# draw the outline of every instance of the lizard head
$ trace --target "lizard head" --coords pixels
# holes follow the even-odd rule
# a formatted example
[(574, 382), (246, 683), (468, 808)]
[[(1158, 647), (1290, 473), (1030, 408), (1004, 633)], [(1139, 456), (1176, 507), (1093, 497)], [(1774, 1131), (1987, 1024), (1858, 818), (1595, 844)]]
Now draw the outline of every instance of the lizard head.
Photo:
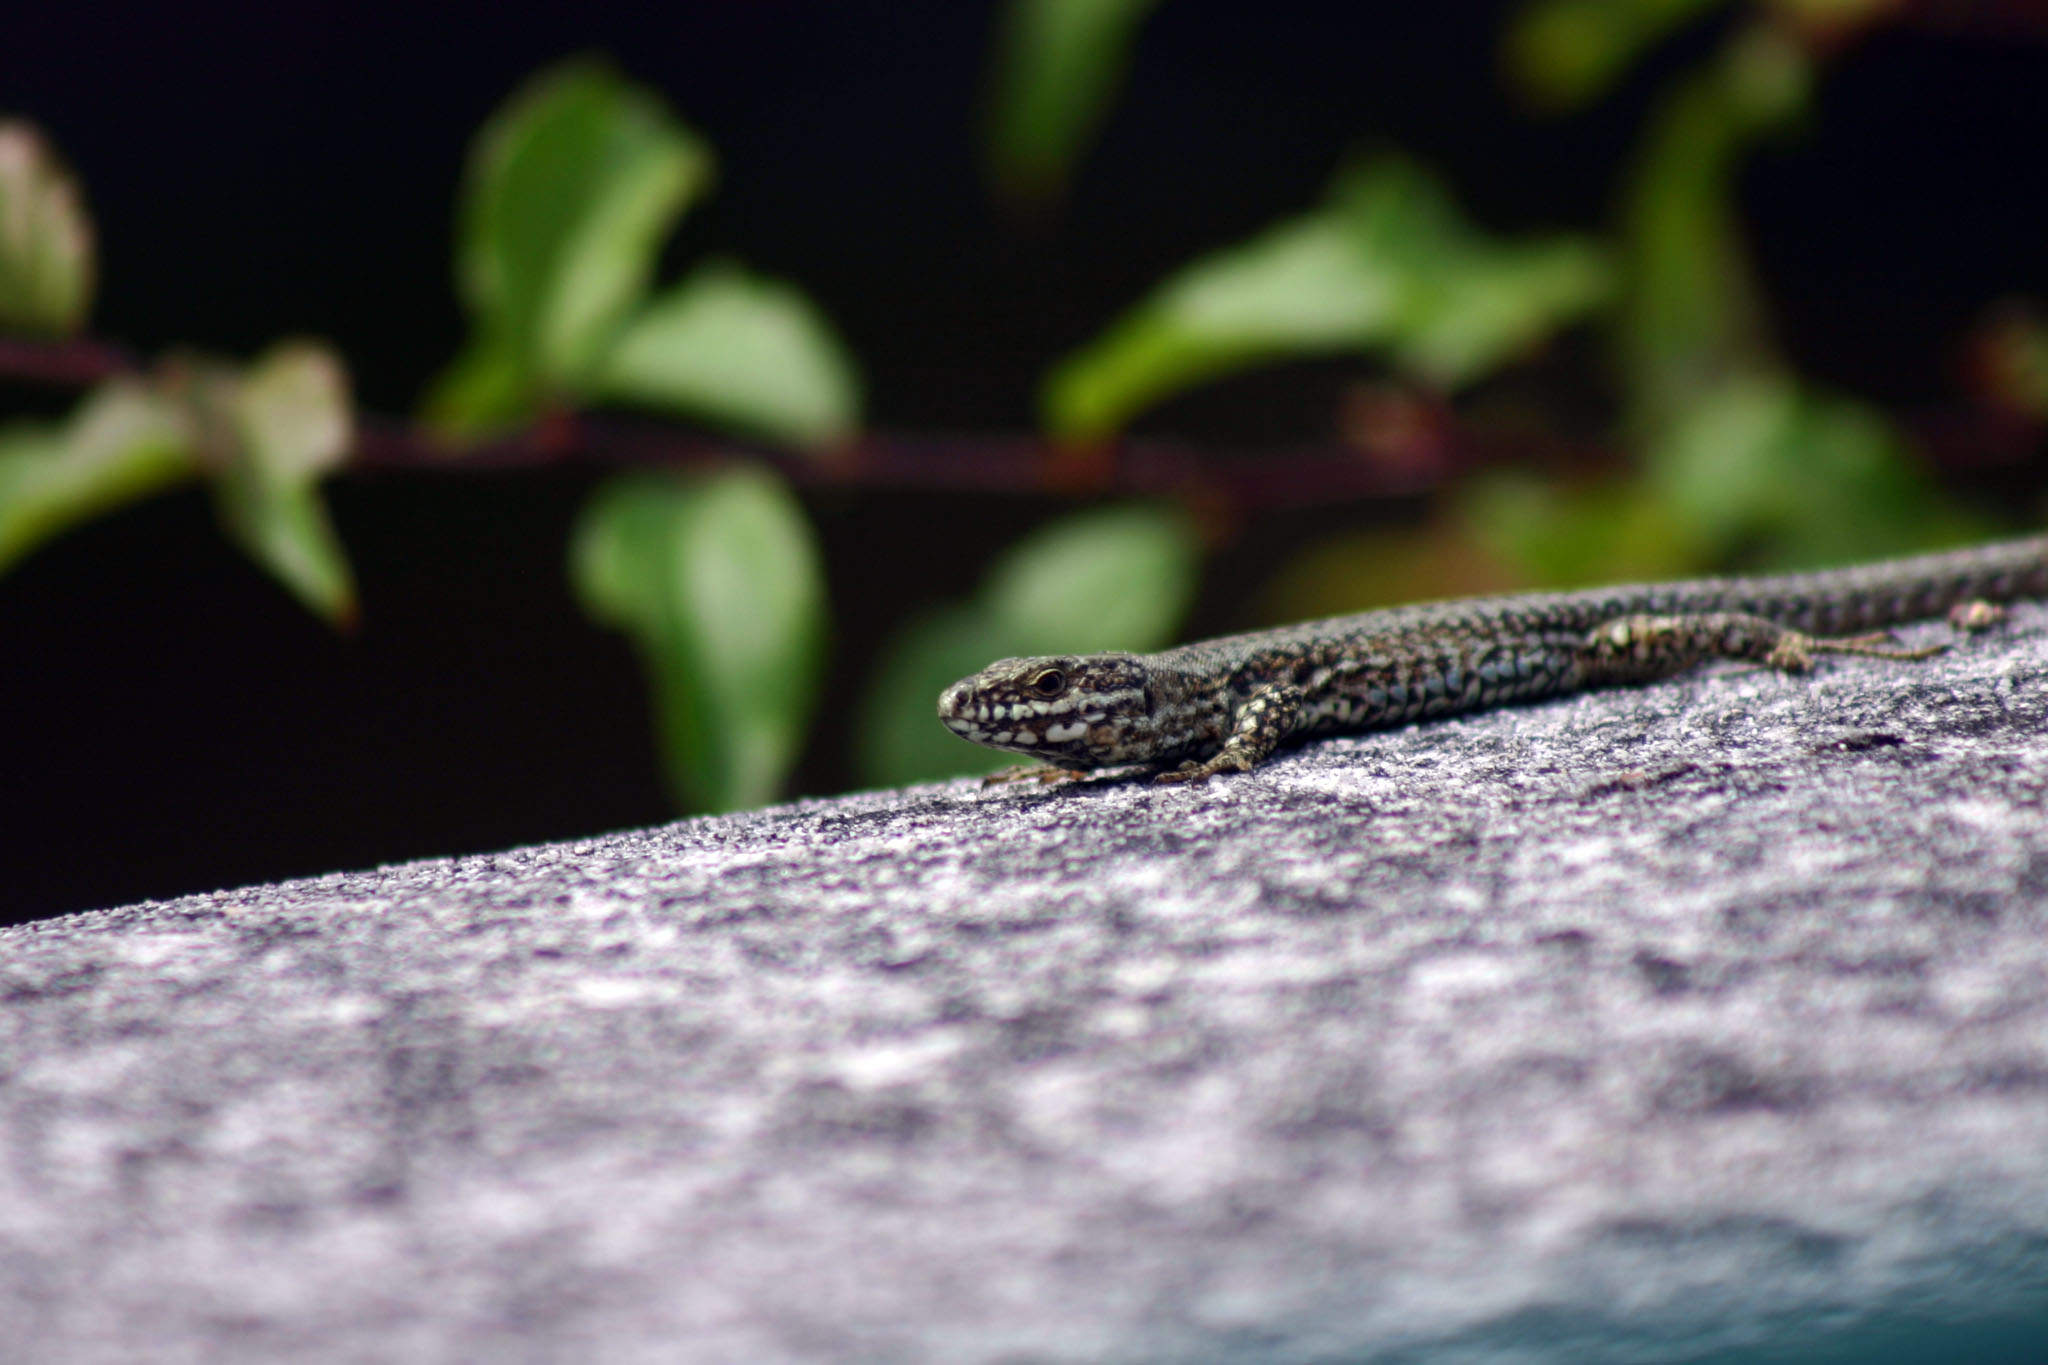
[(1147, 665), (1129, 653), (1105, 654), (1003, 659), (950, 686), (939, 698), (938, 718), (957, 735), (977, 744), (1042, 759), (1056, 765), (1085, 769), (1141, 761), (1150, 757), (1151, 703)]

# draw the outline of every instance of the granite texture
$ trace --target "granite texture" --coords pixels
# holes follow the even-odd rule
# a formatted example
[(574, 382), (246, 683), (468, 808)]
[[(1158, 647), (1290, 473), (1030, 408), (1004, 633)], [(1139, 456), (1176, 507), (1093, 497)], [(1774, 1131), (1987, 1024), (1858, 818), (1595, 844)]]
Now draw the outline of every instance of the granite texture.
[(1196, 789), (1107, 781), (1051, 790), (945, 785), (851, 796), (550, 846), (196, 896), (0, 931), (0, 1361), (1564, 1361), (2048, 1359), (2048, 612), (2023, 606), (2012, 624), (1925, 665), (1835, 660), (1804, 681), (1748, 669), (1312, 745)]

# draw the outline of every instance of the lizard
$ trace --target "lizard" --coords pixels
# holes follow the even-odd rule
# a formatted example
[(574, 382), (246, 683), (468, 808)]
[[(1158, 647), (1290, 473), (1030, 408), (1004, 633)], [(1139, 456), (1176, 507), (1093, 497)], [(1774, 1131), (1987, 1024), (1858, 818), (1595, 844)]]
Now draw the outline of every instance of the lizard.
[(2048, 595), (2048, 536), (1829, 570), (1461, 598), (1396, 607), (1192, 643), (1149, 654), (1115, 652), (1002, 659), (947, 688), (938, 701), (939, 720), (964, 740), (1041, 760), (987, 779), (1065, 781), (1105, 768), (1145, 765), (1159, 782), (1199, 782), (1226, 771), (1250, 772), (1286, 739), (1387, 727), (1607, 686), (1653, 682), (1711, 660), (1743, 660), (1798, 675), (1827, 654), (1919, 661), (1948, 647), (1906, 649), (1876, 631), (1945, 614), (1964, 630), (1982, 628), (2000, 615), (1990, 603)]

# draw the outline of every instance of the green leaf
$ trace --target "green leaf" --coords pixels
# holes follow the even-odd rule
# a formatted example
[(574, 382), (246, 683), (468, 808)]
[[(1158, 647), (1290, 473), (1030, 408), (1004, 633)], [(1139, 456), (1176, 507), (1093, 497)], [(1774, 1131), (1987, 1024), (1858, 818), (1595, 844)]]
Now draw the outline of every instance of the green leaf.
[(897, 786), (971, 773), (989, 773), (1015, 764), (1019, 759), (968, 743), (937, 722), (935, 701), (946, 687), (1000, 657), (1032, 652), (1015, 647), (975, 604), (955, 604), (916, 616), (891, 640), (875, 671), (853, 738), (857, 765), (864, 781), (882, 786)]
[(1657, 493), (1684, 518), (1688, 535), (1718, 560), (1735, 555), (1774, 567), (1839, 563), (1953, 539), (1964, 524), (1879, 413), (1852, 401), (1803, 391), (1787, 379), (1764, 377), (1735, 380), (1697, 402), (1669, 425), (1648, 451), (1648, 480)]
[(302, 482), (319, 478), (341, 466), (352, 440), (352, 422), (347, 375), (341, 361), (331, 350), (314, 342), (292, 341), (276, 345), (243, 375), (239, 395), (240, 430), (251, 459), (274, 478)]
[(1511, 469), (1476, 476), (1461, 489), (1458, 508), (1461, 522), (1484, 556), (1512, 566), (1521, 584), (1555, 588), (1678, 577), (1702, 571), (1714, 562), (1679, 508), (1657, 488), (1637, 478), (1568, 486)]
[(1624, 281), (1616, 324), (1621, 358), (1638, 427), (1650, 428), (1736, 377), (1780, 369), (1731, 199), (1735, 162), (1760, 132), (1784, 124), (1802, 108), (1810, 76), (1807, 58), (1782, 37), (1760, 30), (1736, 40), (1711, 68), (1682, 82), (1656, 113), (1625, 188), (1622, 232)]
[(1169, 280), (1095, 342), (1061, 363), (1046, 388), (1047, 424), (1061, 437), (1088, 439), (1106, 436), (1162, 397), (1221, 374), (1285, 358), (1377, 349), (1418, 378), (1447, 387), (1468, 383), (1604, 299), (1607, 285), (1605, 262), (1591, 242), (1573, 239), (1497, 244), (1468, 225), (1439, 184), (1412, 162), (1390, 156), (1340, 178), (1326, 206), (1193, 264)]
[(799, 291), (786, 284), (756, 276), (728, 263), (706, 266), (652, 302), (629, 323), (603, 361), (591, 387), (595, 394), (713, 421), (797, 445), (817, 446), (848, 435), (858, 422), (857, 384), (850, 359), (826, 320)]
[(892, 785), (1007, 767), (1016, 760), (962, 741), (936, 721), (936, 699), (946, 686), (1000, 658), (1066, 652), (1155, 649), (1169, 641), (1190, 600), (1199, 559), (1194, 534), (1185, 516), (1176, 510), (1149, 505), (1091, 510), (1057, 521), (1010, 549), (994, 567), (974, 602), (940, 609), (914, 621), (890, 644), (863, 707), (857, 733), (858, 761), (867, 780)]
[(1485, 375), (1539, 342), (1563, 321), (1585, 313), (1608, 295), (1610, 278), (1604, 254), (1584, 240), (1556, 240), (1495, 248), (1438, 271), (1418, 274), (1391, 349), (1406, 371), (1436, 385), (1453, 389)]
[(421, 407), (428, 427), (453, 436), (474, 436), (513, 425), (531, 415), (539, 396), (513, 348), (503, 339), (480, 334), (473, 337), (454, 361), (434, 380)]
[(61, 166), (46, 142), (31, 125), (0, 119), (0, 329), (57, 336), (75, 331), (83, 322), (93, 291), (93, 234), (75, 181)]
[(1653, 44), (1718, 0), (1532, 0), (1522, 6), (1507, 31), (1503, 55), (1510, 75), (1538, 104), (1551, 109), (1573, 109), (1603, 95), (1631, 62)]
[(588, 614), (633, 636), (650, 676), (669, 776), (685, 809), (732, 810), (771, 801), (798, 755), (822, 668), (825, 598), (818, 551), (802, 509), (779, 479), (761, 467), (745, 466), (687, 480), (658, 475), (629, 475), (606, 484), (583, 511), (572, 544), (571, 575)]
[(1000, 28), (994, 78), (989, 156), (995, 179), (1007, 190), (1024, 198), (1041, 198), (1060, 189), (1081, 146), (1100, 121), (1121, 78), (1135, 31), (1156, 0), (1009, 0)]
[[(619, 326), (643, 297), (662, 242), (685, 207), (707, 187), (713, 166), (709, 148), (675, 119), (657, 97), (593, 63), (579, 62), (551, 70), (530, 83), (487, 123), (474, 144), (464, 189), (457, 269), (482, 352), (520, 376), (516, 389), (530, 406), (556, 391), (574, 391), (586, 380)], [(482, 385), (444, 380), (437, 402), (442, 414), (472, 427), (504, 419), (504, 375)], [(460, 399), (478, 391), (491, 400), (466, 411)]]
[[(1268, 620), (1286, 622), (1304, 621), (1444, 598), (1499, 593), (1526, 585), (1510, 566), (1477, 539), (1467, 519), (1440, 514), (1416, 525), (1384, 525), (1309, 539), (1290, 552), (1260, 591), (1261, 614)], [(1460, 484), (1461, 492), (1470, 488), (1470, 480)]]
[(1184, 613), (1192, 592), (1198, 557), (1193, 532), (1182, 512), (1158, 505), (1130, 505), (1089, 510), (1063, 518), (1012, 547), (992, 569), (980, 598), (987, 616), (1022, 653), (1148, 650), (1166, 642)]
[(357, 603), (350, 567), (318, 494), (318, 481), (340, 464), (350, 445), (352, 424), (346, 372), (330, 350), (309, 342), (289, 342), (278, 345), (242, 375), (213, 380), (204, 401), (220, 404), (233, 439), (215, 484), (219, 510), (232, 537), (303, 604), (335, 625), (352, 622)]
[(1714, 568), (1790, 568), (1822, 566), (1981, 538), (1988, 532), (1952, 505), (1879, 414), (1853, 401), (1803, 390), (1789, 378), (1765, 375), (1735, 378), (1674, 417), (1647, 446), (1647, 467), (1641, 477), (1565, 487), (1520, 472), (1499, 470), (1468, 482), (1460, 508), (1477, 541), (1537, 583), (1555, 586), (1683, 576)]
[(1085, 439), (1109, 435), (1159, 399), (1225, 373), (1291, 355), (1352, 349), (1386, 333), (1397, 310), (1398, 283), (1361, 252), (1341, 223), (1314, 216), (1273, 228), (1248, 244), (1218, 252), (1184, 270), (1090, 345), (1063, 361), (1049, 379), (1045, 395), (1046, 421), (1055, 435)]
[(121, 377), (101, 384), (62, 425), (23, 425), (0, 432), (0, 572), (48, 538), (80, 522), (194, 476), (197, 471), (188, 434), (172, 405), (138, 381)]

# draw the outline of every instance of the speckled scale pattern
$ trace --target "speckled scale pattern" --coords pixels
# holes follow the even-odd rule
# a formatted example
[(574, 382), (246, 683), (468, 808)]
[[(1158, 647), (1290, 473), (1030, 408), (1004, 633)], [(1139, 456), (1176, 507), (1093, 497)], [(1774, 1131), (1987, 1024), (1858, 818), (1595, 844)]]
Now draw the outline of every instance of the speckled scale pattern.
[[(962, 737), (1076, 770), (1140, 762), (1180, 765), (1160, 780), (1198, 780), (1228, 769), (1248, 770), (1287, 736), (1369, 729), (1609, 685), (1664, 678), (1709, 658), (1755, 659), (1792, 672), (1805, 669), (1811, 652), (1868, 653), (1909, 660), (1911, 652), (1835, 639), (1940, 616), (1961, 603), (2048, 596), (2048, 536), (1833, 570), (1768, 577), (1711, 579), (1452, 600), (1393, 608), (1195, 643), (1149, 655), (1114, 654), (1003, 660), (950, 688), (940, 702), (940, 719)], [(1065, 686), (1056, 700), (1035, 693), (1051, 669)]]
[(1523, 701), (1576, 690), (1588, 635), (1603, 623), (1633, 616), (1690, 617), (1737, 612), (1819, 637), (1848, 635), (1939, 616), (1961, 602), (2048, 596), (2048, 537), (1848, 568), (1772, 577), (1712, 579), (1465, 599), (1405, 606), (1185, 645), (1148, 658), (1228, 681), (1229, 692), (1245, 699), (1267, 682), (1285, 678), (1305, 693), (1297, 734), (1362, 728)]

